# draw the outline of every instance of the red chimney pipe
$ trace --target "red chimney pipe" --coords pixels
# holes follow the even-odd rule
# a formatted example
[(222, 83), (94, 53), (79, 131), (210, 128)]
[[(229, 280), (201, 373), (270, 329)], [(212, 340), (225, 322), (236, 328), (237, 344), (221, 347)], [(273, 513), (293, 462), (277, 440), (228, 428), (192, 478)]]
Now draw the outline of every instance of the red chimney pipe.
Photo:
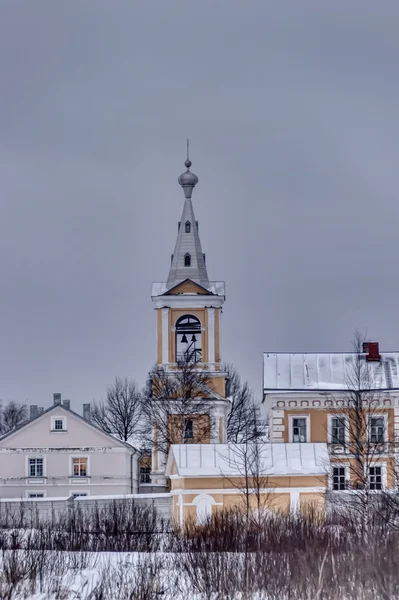
[(367, 346), (368, 353), (366, 357), (367, 361), (380, 361), (381, 357), (379, 351), (379, 343), (377, 342), (368, 342), (368, 348)]

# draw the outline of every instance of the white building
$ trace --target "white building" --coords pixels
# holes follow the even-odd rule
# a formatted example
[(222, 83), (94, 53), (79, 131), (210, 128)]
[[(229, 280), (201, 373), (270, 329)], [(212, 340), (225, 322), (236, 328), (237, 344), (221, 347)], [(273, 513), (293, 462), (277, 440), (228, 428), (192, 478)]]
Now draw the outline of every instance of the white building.
[[(129, 444), (121, 441), (104, 432), (89, 421), (89, 405), (85, 405), (85, 418), (70, 410), (68, 400), (61, 404), (60, 394), (54, 394), (54, 405), (33, 417), (29, 422), (0, 438), (0, 498), (21, 498), (85, 496), (127, 494), (138, 493), (138, 462), (139, 452)], [(36, 412), (37, 407), (31, 407), (31, 414)]]

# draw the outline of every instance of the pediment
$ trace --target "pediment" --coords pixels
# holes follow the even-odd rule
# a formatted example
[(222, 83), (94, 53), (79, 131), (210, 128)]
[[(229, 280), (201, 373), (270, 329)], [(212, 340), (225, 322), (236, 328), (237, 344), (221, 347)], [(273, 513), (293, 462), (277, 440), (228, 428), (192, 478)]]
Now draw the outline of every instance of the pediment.
[(213, 295), (212, 292), (195, 282), (189, 279), (186, 279), (167, 291), (164, 295), (194, 294), (209, 295)]

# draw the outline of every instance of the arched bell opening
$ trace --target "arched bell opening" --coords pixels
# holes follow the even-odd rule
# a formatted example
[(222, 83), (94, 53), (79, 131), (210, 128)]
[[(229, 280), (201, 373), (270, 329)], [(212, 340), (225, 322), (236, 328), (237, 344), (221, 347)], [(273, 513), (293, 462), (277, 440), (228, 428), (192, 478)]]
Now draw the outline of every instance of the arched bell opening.
[(198, 318), (192, 315), (185, 315), (180, 317), (176, 323), (176, 362), (197, 363), (202, 361), (202, 339), (201, 324)]

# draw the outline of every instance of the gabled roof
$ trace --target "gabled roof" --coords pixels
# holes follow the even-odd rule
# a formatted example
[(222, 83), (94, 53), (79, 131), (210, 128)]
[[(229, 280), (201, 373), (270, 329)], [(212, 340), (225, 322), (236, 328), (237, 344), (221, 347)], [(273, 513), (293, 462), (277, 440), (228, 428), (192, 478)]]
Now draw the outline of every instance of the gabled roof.
[(55, 404), (57, 405), (52, 405), (34, 418), (27, 421), (16, 428), (0, 437), (0, 443), (19, 432), (23, 429), (42, 418), (49, 413), (57, 409), (60, 410), (60, 409), (68, 414), (72, 414), (76, 418), (83, 422), (86, 426), (95, 430), (101, 433), (101, 434), (114, 442), (126, 447), (131, 450), (136, 451), (138, 450), (130, 444), (119, 439), (113, 435), (109, 434), (93, 423), (86, 420), (82, 416), (75, 412), (70, 409), (68, 409), (61, 404)]
[[(189, 279), (206, 289), (209, 289), (209, 281), (204, 256), (202, 250), (197, 224), (194, 213), (191, 197), (185, 199), (180, 225), (167, 283), (167, 289), (170, 290), (183, 281)], [(190, 255), (190, 266), (185, 266), (185, 256)], [(188, 227), (188, 231), (186, 231), (186, 223)]]
[(309, 475), (323, 475), (329, 472), (329, 457), (326, 443), (265, 443), (256, 445), (252, 444), (196, 444), (171, 445), (166, 468), (166, 475), (170, 476), (175, 465), (177, 475), (184, 477), (202, 477), (243, 476), (245, 465), (244, 461), (245, 452), (250, 454), (252, 450), (259, 452), (259, 474), (266, 476)]
[(165, 292), (165, 295), (167, 295), (175, 293), (175, 289), (176, 290), (185, 283), (187, 282), (191, 282), (192, 283), (196, 286), (199, 291), (198, 293), (201, 293), (202, 289), (207, 294), (213, 295), (213, 293), (211, 290), (204, 287), (195, 281), (189, 278), (187, 278), (182, 281), (178, 282), (176, 285), (169, 289)]
[(399, 352), (382, 353), (380, 361), (368, 362), (365, 354), (347, 353), (264, 353), (263, 357), (264, 369), (264, 392), (311, 391), (321, 391), (348, 390), (348, 378), (353, 379), (353, 361), (358, 357), (366, 363), (370, 374), (370, 380), (373, 384), (373, 389), (386, 390), (399, 389)]

